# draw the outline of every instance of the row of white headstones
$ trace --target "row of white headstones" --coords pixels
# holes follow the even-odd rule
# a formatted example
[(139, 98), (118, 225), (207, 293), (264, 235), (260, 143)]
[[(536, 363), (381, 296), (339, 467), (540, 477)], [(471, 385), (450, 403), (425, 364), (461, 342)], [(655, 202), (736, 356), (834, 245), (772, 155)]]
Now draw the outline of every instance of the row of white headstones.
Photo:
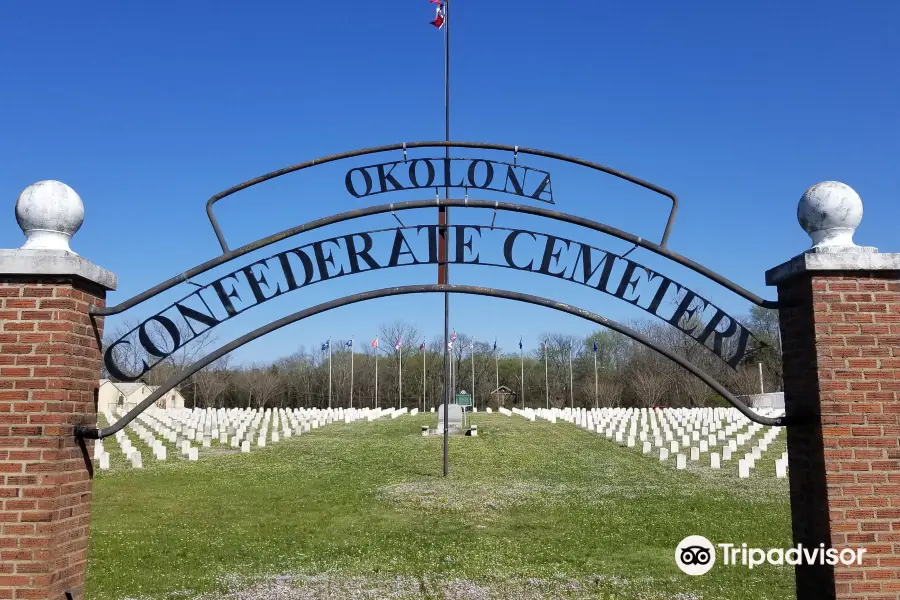
[[(370, 408), (354, 409), (236, 409), (163, 409), (151, 407), (114, 435), (114, 440), (133, 468), (143, 468), (143, 454), (134, 446), (129, 434), (129, 429), (148, 447), (156, 460), (166, 461), (168, 453), (166, 442), (174, 446), (180, 456), (191, 461), (199, 460), (200, 446), (210, 449), (215, 442), (249, 453), (254, 443), (260, 448), (335, 422), (349, 423), (360, 420), (373, 421), (385, 417), (396, 418), (406, 414), (416, 414), (419, 410)], [(95, 443), (94, 457), (102, 471), (110, 468), (110, 455), (101, 439)], [(104, 412), (105, 421), (112, 424), (125, 413), (117, 409), (116, 414)]]
[[(500, 413), (510, 416), (517, 415), (534, 422), (538, 418), (554, 423), (560, 421), (573, 423), (582, 428), (602, 435), (625, 447), (634, 448), (640, 447), (644, 455), (658, 452), (659, 461), (666, 462), (674, 458), (675, 469), (686, 469), (689, 463), (708, 462), (710, 469), (720, 469), (723, 463), (734, 459), (743, 451), (743, 457), (738, 459), (738, 476), (746, 479), (781, 434), (783, 428), (765, 426), (752, 421), (734, 408), (675, 408), (649, 409), (621, 408), (511, 409), (500, 408)], [(775, 477), (784, 478), (787, 474), (787, 452), (783, 452), (775, 461)], [(776, 411), (762, 408), (758, 413), (764, 416), (774, 416)]]

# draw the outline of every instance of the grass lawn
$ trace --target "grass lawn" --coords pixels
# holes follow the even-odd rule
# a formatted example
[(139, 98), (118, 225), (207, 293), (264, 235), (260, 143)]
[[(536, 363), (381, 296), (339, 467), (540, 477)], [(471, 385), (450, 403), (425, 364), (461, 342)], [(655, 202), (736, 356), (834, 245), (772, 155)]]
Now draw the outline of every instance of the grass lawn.
[(349, 424), (336, 423), (248, 454), (206, 451), (198, 463), (175, 459), (160, 463), (145, 453), (145, 470), (132, 470), (116, 459), (117, 445), (110, 439), (105, 446), (113, 453), (113, 471), (96, 471), (86, 593), (88, 599), (161, 598), (291, 598), (507, 598), (702, 599), (757, 600), (794, 598), (793, 567), (729, 567), (718, 563), (708, 575), (686, 576), (674, 564), (674, 548), (688, 534), (704, 535), (714, 543), (746, 543), (752, 547), (791, 547), (790, 515), (786, 480), (775, 480), (771, 464), (782, 452), (784, 433), (749, 480), (737, 479), (735, 464), (728, 463), (722, 472), (694, 466), (685, 472), (566, 423), (528, 422), (520, 418), (478, 413), (472, 417), (480, 436), (450, 438), (451, 475), (441, 478), (441, 437), (420, 437), (421, 424), (437, 425), (434, 414)]

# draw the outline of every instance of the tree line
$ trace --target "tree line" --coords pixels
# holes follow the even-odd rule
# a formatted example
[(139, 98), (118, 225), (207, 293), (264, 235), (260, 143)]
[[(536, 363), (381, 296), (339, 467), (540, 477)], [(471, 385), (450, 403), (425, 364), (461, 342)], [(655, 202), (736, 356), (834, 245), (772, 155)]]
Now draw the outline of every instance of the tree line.
[[(720, 397), (694, 375), (646, 346), (608, 329), (599, 329), (583, 336), (547, 332), (539, 337), (540, 346), (522, 351), (495, 349), (494, 341), (484, 341), (465, 333), (458, 333), (451, 350), (453, 391), (473, 393), (476, 407), (509, 405), (536, 407), (601, 406), (707, 406), (723, 402)], [(189, 407), (304, 407), (351, 406), (360, 407), (373, 406), (429, 409), (441, 403), (443, 386), (443, 340), (432, 340), (421, 350), (423, 337), (414, 325), (403, 322), (382, 325), (378, 330), (379, 348), (373, 348), (369, 340), (356, 340), (352, 351), (345, 340), (331, 340), (331, 368), (327, 348), (302, 346), (293, 354), (268, 364), (234, 365), (226, 356), (186, 380), (179, 388)], [(656, 343), (675, 352), (711, 375), (736, 395), (760, 392), (760, 363), (764, 388), (768, 392), (783, 389), (777, 312), (755, 307), (742, 320), (754, 333), (751, 353), (734, 371), (697, 342), (667, 323), (648, 320), (632, 322), (630, 326)], [(171, 355), (140, 379), (149, 385), (157, 385), (186, 368), (218, 344), (209, 334), (200, 336), (190, 347)], [(120, 364), (137, 363), (147, 358), (126, 347), (134, 355), (118, 358)], [(111, 341), (132, 327), (126, 325), (108, 336)], [(396, 340), (402, 340), (400, 353), (395, 348)]]

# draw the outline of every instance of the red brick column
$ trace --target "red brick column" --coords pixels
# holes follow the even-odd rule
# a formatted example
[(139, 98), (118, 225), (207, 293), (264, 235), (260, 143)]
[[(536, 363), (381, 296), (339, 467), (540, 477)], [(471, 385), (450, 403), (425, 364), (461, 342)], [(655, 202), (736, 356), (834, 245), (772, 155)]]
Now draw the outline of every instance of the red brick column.
[(789, 417), (807, 419), (806, 423), (788, 427), (789, 480), (794, 543), (816, 548), (821, 543), (836, 548), (866, 548), (862, 566), (797, 566), (797, 597), (803, 600), (900, 599), (900, 270), (886, 269), (830, 271), (806, 267), (817, 260), (797, 257), (790, 274), (769, 272), (769, 282), (778, 284), (778, 301), (789, 306), (780, 310), (786, 409)]
[(0, 599), (38, 598), (63, 599), (67, 590), (72, 590), (74, 598), (81, 598), (86, 566), (92, 487), (89, 465), (72, 432), (76, 424), (96, 425), (95, 396), (100, 376), (100, 353), (97, 340), (102, 333), (102, 318), (95, 322), (87, 315), (90, 305), (104, 305), (106, 290), (100, 285), (75, 276), (26, 275), (0, 275)]

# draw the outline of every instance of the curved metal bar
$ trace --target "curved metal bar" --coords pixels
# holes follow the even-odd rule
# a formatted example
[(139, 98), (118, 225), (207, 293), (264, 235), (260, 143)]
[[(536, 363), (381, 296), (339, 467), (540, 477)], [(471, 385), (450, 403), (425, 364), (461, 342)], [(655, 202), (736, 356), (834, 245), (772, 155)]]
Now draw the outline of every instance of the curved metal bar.
[(580, 226), (621, 239), (654, 252), (704, 276), (756, 305), (766, 308), (779, 308), (779, 301), (766, 300), (698, 263), (651, 241), (599, 222), (539, 206), (485, 200), (463, 199), (437, 200), (432, 199), (378, 205), (357, 209), (321, 218), (285, 230), (228, 252), (192, 268), (114, 306), (100, 307), (93, 306), (90, 310), (91, 315), (105, 316), (119, 314), (156, 295), (233, 259), (294, 236), (330, 225), (362, 217), (393, 212), (441, 206), (477, 208), (515, 212), (540, 216)]
[(672, 205), (660, 244), (664, 248), (667, 244), (678, 207), (678, 198), (673, 192), (641, 179), (598, 163), (549, 151), (502, 144), (493, 144), (474, 142), (434, 141), (421, 141), (386, 145), (366, 148), (323, 157), (286, 167), (254, 178), (232, 187), (211, 197), (206, 204), (207, 215), (224, 254), (228, 253), (229, 249), (212, 209), (213, 205), (220, 200), (237, 192), (278, 177), (315, 166), (354, 157), (398, 150), (406, 150), (412, 148), (470, 148), (513, 152), (553, 159), (590, 168), (624, 180), (665, 196), (671, 200)]
[(586, 310), (561, 302), (518, 292), (475, 286), (448, 284), (422, 284), (418, 285), (378, 289), (332, 300), (291, 314), (243, 335), (202, 358), (180, 373), (173, 376), (113, 425), (102, 429), (77, 426), (75, 430), (76, 436), (92, 439), (102, 439), (118, 432), (171, 389), (211, 363), (234, 350), (260, 337), (300, 320), (341, 307), (377, 298), (421, 293), (446, 292), (493, 297), (528, 303), (564, 312), (589, 320), (627, 336), (659, 353), (695, 375), (752, 421), (765, 425), (782, 426), (787, 424), (786, 417), (766, 417), (756, 414), (709, 375), (682, 357), (629, 327)]

